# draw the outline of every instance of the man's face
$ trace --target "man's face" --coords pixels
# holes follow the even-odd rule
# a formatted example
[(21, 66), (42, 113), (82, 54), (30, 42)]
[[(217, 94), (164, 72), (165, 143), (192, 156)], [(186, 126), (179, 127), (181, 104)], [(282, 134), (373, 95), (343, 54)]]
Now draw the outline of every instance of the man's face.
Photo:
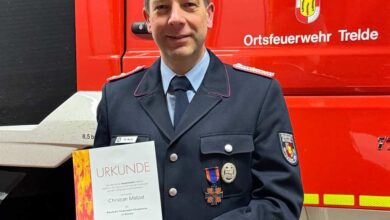
[(177, 60), (188, 58), (192, 58), (199, 59), (203, 53), (205, 47), (204, 43), (207, 33), (208, 28), (212, 28), (212, 23), (214, 11), (214, 4), (205, 5), (204, 0), (150, 0), (149, 9), (149, 13), (144, 9), (144, 15), (148, 24), (148, 28), (161, 51), (163, 58)]

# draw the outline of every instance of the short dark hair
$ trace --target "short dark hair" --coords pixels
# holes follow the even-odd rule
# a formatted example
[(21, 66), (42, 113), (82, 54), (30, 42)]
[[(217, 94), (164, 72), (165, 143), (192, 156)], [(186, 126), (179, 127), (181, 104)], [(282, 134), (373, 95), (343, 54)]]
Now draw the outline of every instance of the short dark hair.
[[(144, 7), (147, 12), (149, 12), (149, 6), (150, 0), (144, 0)], [(207, 6), (210, 2), (212, 0), (204, 0), (205, 5)]]

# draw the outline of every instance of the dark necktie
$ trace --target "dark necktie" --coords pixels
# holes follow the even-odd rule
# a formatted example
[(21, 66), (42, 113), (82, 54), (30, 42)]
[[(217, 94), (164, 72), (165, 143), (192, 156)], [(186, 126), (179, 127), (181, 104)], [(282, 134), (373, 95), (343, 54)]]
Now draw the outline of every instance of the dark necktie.
[(178, 124), (189, 103), (188, 98), (186, 93), (188, 90), (192, 90), (192, 88), (191, 84), (187, 78), (186, 76), (180, 77), (176, 76), (171, 80), (170, 85), (168, 90), (170, 93), (174, 93), (175, 97), (174, 121), (174, 126), (175, 128)]

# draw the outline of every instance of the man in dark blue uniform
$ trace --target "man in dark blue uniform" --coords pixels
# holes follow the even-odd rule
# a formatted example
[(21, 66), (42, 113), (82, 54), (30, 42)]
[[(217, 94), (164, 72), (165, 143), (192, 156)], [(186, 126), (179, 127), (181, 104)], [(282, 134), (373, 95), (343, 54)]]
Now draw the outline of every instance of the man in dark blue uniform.
[(137, 142), (155, 140), (163, 215), (166, 220), (182, 220), (186, 219), (203, 220), (213, 219), (218, 220), (260, 219), (265, 220), (291, 220), (298, 219), (301, 211), (303, 194), (296, 150), (287, 109), (278, 82), (270, 77), (271, 73), (240, 65), (229, 66), (221, 62), (204, 44), (208, 28), (212, 28), (214, 4), (206, 0), (146, 0), (144, 14), (150, 31), (161, 52), (161, 57), (149, 68), (140, 67), (129, 73), (113, 78), (104, 86), (101, 101), (98, 108), (98, 125), (95, 141), (95, 147), (114, 145), (137, 136)]

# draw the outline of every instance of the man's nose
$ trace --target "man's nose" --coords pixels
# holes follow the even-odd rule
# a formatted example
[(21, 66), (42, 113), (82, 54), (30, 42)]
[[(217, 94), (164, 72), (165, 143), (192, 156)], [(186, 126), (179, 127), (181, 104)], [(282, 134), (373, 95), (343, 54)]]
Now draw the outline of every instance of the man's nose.
[(185, 13), (178, 3), (172, 5), (171, 13), (168, 22), (168, 24), (173, 25), (183, 24), (184, 22), (184, 13)]

